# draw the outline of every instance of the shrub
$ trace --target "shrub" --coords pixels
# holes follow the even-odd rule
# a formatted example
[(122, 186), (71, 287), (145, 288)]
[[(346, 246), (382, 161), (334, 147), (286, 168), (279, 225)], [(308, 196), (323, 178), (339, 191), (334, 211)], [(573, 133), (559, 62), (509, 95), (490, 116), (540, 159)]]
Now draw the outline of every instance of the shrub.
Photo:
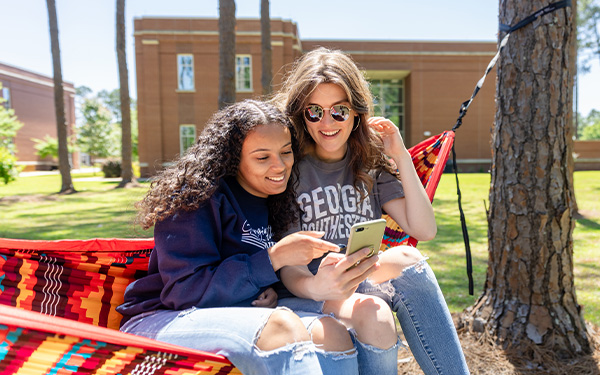
[(121, 176), (121, 161), (116, 161), (111, 160), (104, 162), (102, 165), (102, 172), (104, 173), (104, 177), (106, 178), (119, 177)]
[(4, 182), (5, 185), (12, 181), (15, 181), (22, 167), (17, 165), (16, 157), (10, 153), (6, 147), (0, 147), (0, 177)]

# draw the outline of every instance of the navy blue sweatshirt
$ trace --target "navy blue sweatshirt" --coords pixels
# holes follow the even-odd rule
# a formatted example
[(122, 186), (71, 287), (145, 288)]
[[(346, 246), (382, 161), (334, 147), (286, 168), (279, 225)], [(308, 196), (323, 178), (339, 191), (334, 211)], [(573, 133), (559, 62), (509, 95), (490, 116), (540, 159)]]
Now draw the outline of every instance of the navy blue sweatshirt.
[(126, 289), (124, 303), (116, 309), (124, 316), (123, 323), (132, 316), (157, 309), (183, 310), (194, 306), (200, 308), (238, 306), (251, 306), (251, 302), (270, 285), (278, 281), (266, 250), (273, 245), (271, 228), (268, 224), (268, 209), (265, 198), (256, 197), (243, 189), (233, 177), (222, 180), (212, 197), (197, 210), (190, 212), (181, 211), (170, 217), (157, 223), (154, 230), (155, 246), (150, 257), (148, 274), (132, 283)]

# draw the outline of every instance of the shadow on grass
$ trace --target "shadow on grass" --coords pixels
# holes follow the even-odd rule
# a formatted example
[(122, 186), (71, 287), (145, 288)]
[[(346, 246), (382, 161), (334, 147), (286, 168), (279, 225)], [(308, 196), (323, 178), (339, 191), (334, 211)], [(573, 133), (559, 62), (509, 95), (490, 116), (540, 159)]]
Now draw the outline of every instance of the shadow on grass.
[(584, 217), (582, 217), (577, 219), (577, 224), (579, 224), (587, 228), (591, 229), (600, 230), (600, 222), (596, 220), (588, 219)]

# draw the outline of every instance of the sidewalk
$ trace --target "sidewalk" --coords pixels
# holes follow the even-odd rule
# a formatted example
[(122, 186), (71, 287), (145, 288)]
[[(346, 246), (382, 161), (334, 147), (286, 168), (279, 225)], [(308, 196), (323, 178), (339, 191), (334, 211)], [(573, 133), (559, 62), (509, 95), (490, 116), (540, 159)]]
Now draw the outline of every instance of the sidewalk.
[[(93, 168), (89, 168), (77, 169), (72, 169), (71, 173), (73, 181), (119, 181), (122, 179), (120, 177), (110, 178), (105, 178), (102, 172), (101, 168)], [(36, 176), (49, 175), (59, 175), (58, 169), (53, 171), (38, 171), (20, 172), (19, 175), (21, 177)], [(78, 178), (77, 175), (82, 173), (96, 173), (99, 175), (88, 177), (84, 177)], [(144, 182), (148, 180), (148, 178), (142, 178), (138, 177), (137, 180), (139, 182)]]
[[(19, 175), (24, 177), (29, 176), (54, 175), (53, 174), (59, 175), (59, 171), (57, 170), (53, 170), (55, 171), (36, 171), (20, 172)], [(85, 168), (83, 169), (71, 169), (71, 174), (86, 173), (101, 173), (101, 169), (99, 168)]]

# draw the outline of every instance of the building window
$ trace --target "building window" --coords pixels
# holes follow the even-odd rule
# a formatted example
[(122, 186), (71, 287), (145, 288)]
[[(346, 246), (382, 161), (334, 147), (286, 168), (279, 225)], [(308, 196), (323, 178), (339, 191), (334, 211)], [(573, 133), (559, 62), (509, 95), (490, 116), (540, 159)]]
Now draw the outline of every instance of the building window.
[(180, 125), (180, 155), (184, 154), (186, 150), (194, 144), (196, 139), (196, 129), (195, 125)]
[(403, 79), (391, 79), (389, 80), (371, 80), (371, 90), (374, 97), (374, 112), (375, 116), (380, 116), (388, 118), (398, 126), (403, 136), (405, 132), (405, 123), (404, 119), (405, 115), (404, 90), (404, 83)]
[(236, 55), (236, 92), (249, 92), (253, 91), (252, 86), (252, 61), (250, 55)]
[(194, 63), (193, 55), (189, 54), (177, 54), (178, 76), (178, 90), (185, 91), (194, 91)]
[(1, 93), (1, 97), (5, 100), (2, 101), (2, 105), (7, 109), (9, 109), (11, 108), (11, 104), (10, 89), (7, 87), (2, 87)]

